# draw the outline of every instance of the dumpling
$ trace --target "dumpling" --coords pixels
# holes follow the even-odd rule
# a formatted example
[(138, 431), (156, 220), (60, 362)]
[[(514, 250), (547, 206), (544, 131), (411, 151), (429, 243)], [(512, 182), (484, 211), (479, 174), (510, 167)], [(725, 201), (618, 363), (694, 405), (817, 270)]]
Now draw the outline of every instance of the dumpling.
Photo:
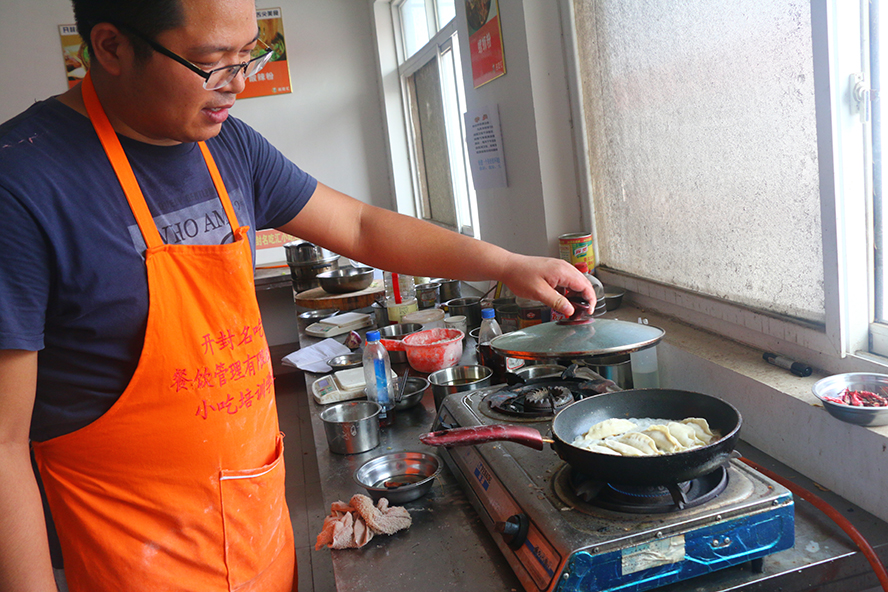
[[(644, 455), (653, 456), (661, 453), (657, 446), (655, 441), (648, 435), (638, 432), (630, 432), (614, 437), (611, 441), (618, 442), (631, 446), (639, 450)], [(607, 445), (609, 441), (607, 439), (604, 444)]]
[(655, 443), (660, 452), (667, 454), (682, 451), (684, 448), (675, 437), (671, 435), (668, 429), (665, 425), (654, 425), (641, 432), (650, 437)]
[(590, 441), (601, 440), (608, 437), (624, 433), (636, 427), (635, 423), (629, 420), (616, 418), (611, 418), (595, 424), (581, 437), (585, 440)]
[(641, 450), (628, 444), (614, 440), (608, 439), (601, 442), (606, 446), (612, 449), (621, 455), (627, 457), (644, 456)]
[(684, 423), (672, 422), (668, 422), (667, 428), (671, 436), (677, 440), (683, 447), (688, 448), (704, 445), (704, 442), (698, 438), (696, 430), (690, 425)]
[(620, 453), (612, 449), (602, 445), (598, 444), (588, 444), (582, 447), (589, 451), (601, 454), (609, 455), (613, 455), (620, 456)]
[(702, 418), (692, 417), (682, 420), (682, 423), (690, 426), (695, 431), (697, 438), (701, 440), (704, 444), (709, 444), (713, 439), (717, 438), (711, 429), (706, 419)]

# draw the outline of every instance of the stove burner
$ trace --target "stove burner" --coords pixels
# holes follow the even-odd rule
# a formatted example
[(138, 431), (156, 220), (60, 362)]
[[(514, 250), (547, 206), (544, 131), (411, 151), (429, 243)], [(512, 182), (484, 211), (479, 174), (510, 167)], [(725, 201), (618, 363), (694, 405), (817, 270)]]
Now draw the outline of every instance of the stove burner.
[(524, 410), (534, 412), (540, 411), (545, 412), (551, 412), (574, 401), (574, 396), (570, 389), (562, 385), (557, 385), (545, 386), (546, 385), (533, 388), (524, 394)]
[[(702, 505), (717, 497), (727, 487), (728, 477), (726, 467), (722, 466), (707, 474), (682, 483), (656, 486), (638, 486), (604, 483), (565, 466), (567, 485), (564, 489), (589, 505), (618, 512), (638, 514), (657, 514), (673, 512)], [(564, 499), (568, 504), (572, 501)]]
[(514, 387), (493, 393), (485, 397), (491, 409), (516, 418), (531, 418), (552, 417), (564, 407), (583, 397), (574, 393), (569, 386), (562, 384), (532, 384)]
[[(527, 383), (514, 385), (487, 395), (483, 398), (482, 413), (485, 406), (491, 411), (505, 414), (516, 420), (525, 420), (552, 417), (564, 407), (580, 399), (605, 392), (614, 384), (604, 378), (596, 379), (568, 378), (541, 378)], [(490, 417), (497, 418), (494, 414)]]

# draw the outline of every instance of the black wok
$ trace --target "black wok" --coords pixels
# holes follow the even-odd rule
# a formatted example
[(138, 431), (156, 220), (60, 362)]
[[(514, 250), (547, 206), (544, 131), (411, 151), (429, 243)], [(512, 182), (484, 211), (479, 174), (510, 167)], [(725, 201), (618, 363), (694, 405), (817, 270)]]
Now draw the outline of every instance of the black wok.
[[(658, 389), (644, 389), (605, 393), (577, 401), (561, 410), (552, 421), (552, 440), (544, 439), (538, 430), (522, 425), (496, 425), (453, 429), (435, 432), (419, 437), (423, 443), (434, 446), (472, 445), (492, 441), (511, 441), (542, 450), (545, 442), (550, 442), (557, 454), (574, 469), (594, 479), (608, 482), (635, 485), (667, 485), (684, 481), (709, 473), (728, 460), (739, 436), (742, 419), (739, 412), (731, 405), (715, 397), (687, 391)], [(627, 457), (596, 453), (570, 444), (579, 436), (586, 433), (592, 425), (609, 418), (650, 418), (680, 421), (690, 417), (703, 417), (722, 437), (703, 447), (671, 454), (652, 456)]]

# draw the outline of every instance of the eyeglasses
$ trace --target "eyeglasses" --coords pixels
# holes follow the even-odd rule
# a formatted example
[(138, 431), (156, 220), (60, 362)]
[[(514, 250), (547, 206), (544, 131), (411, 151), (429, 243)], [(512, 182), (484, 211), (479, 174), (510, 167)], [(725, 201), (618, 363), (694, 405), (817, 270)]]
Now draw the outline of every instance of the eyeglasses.
[(242, 70), (246, 79), (254, 75), (264, 68), (273, 56), (273, 49), (257, 37), (258, 42), (268, 51), (243, 63), (218, 68), (208, 71), (202, 69), (159, 44), (137, 30), (129, 26), (122, 25), (118, 28), (123, 28), (140, 38), (156, 51), (183, 65), (204, 79), (203, 87), (207, 90), (215, 90), (227, 86)]

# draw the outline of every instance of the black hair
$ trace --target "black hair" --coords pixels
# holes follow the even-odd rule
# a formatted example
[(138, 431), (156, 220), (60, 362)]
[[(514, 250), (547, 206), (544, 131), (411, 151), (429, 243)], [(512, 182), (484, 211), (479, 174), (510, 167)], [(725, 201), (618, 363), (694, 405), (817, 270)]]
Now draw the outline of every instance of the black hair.
[(78, 32), (90, 52), (90, 58), (95, 57), (90, 36), (92, 28), (97, 24), (107, 22), (122, 28), (122, 32), (130, 39), (137, 59), (145, 60), (150, 56), (152, 51), (149, 45), (128, 31), (126, 27), (135, 29), (149, 38), (154, 39), (159, 33), (184, 25), (184, 12), (180, 0), (72, 0)]

